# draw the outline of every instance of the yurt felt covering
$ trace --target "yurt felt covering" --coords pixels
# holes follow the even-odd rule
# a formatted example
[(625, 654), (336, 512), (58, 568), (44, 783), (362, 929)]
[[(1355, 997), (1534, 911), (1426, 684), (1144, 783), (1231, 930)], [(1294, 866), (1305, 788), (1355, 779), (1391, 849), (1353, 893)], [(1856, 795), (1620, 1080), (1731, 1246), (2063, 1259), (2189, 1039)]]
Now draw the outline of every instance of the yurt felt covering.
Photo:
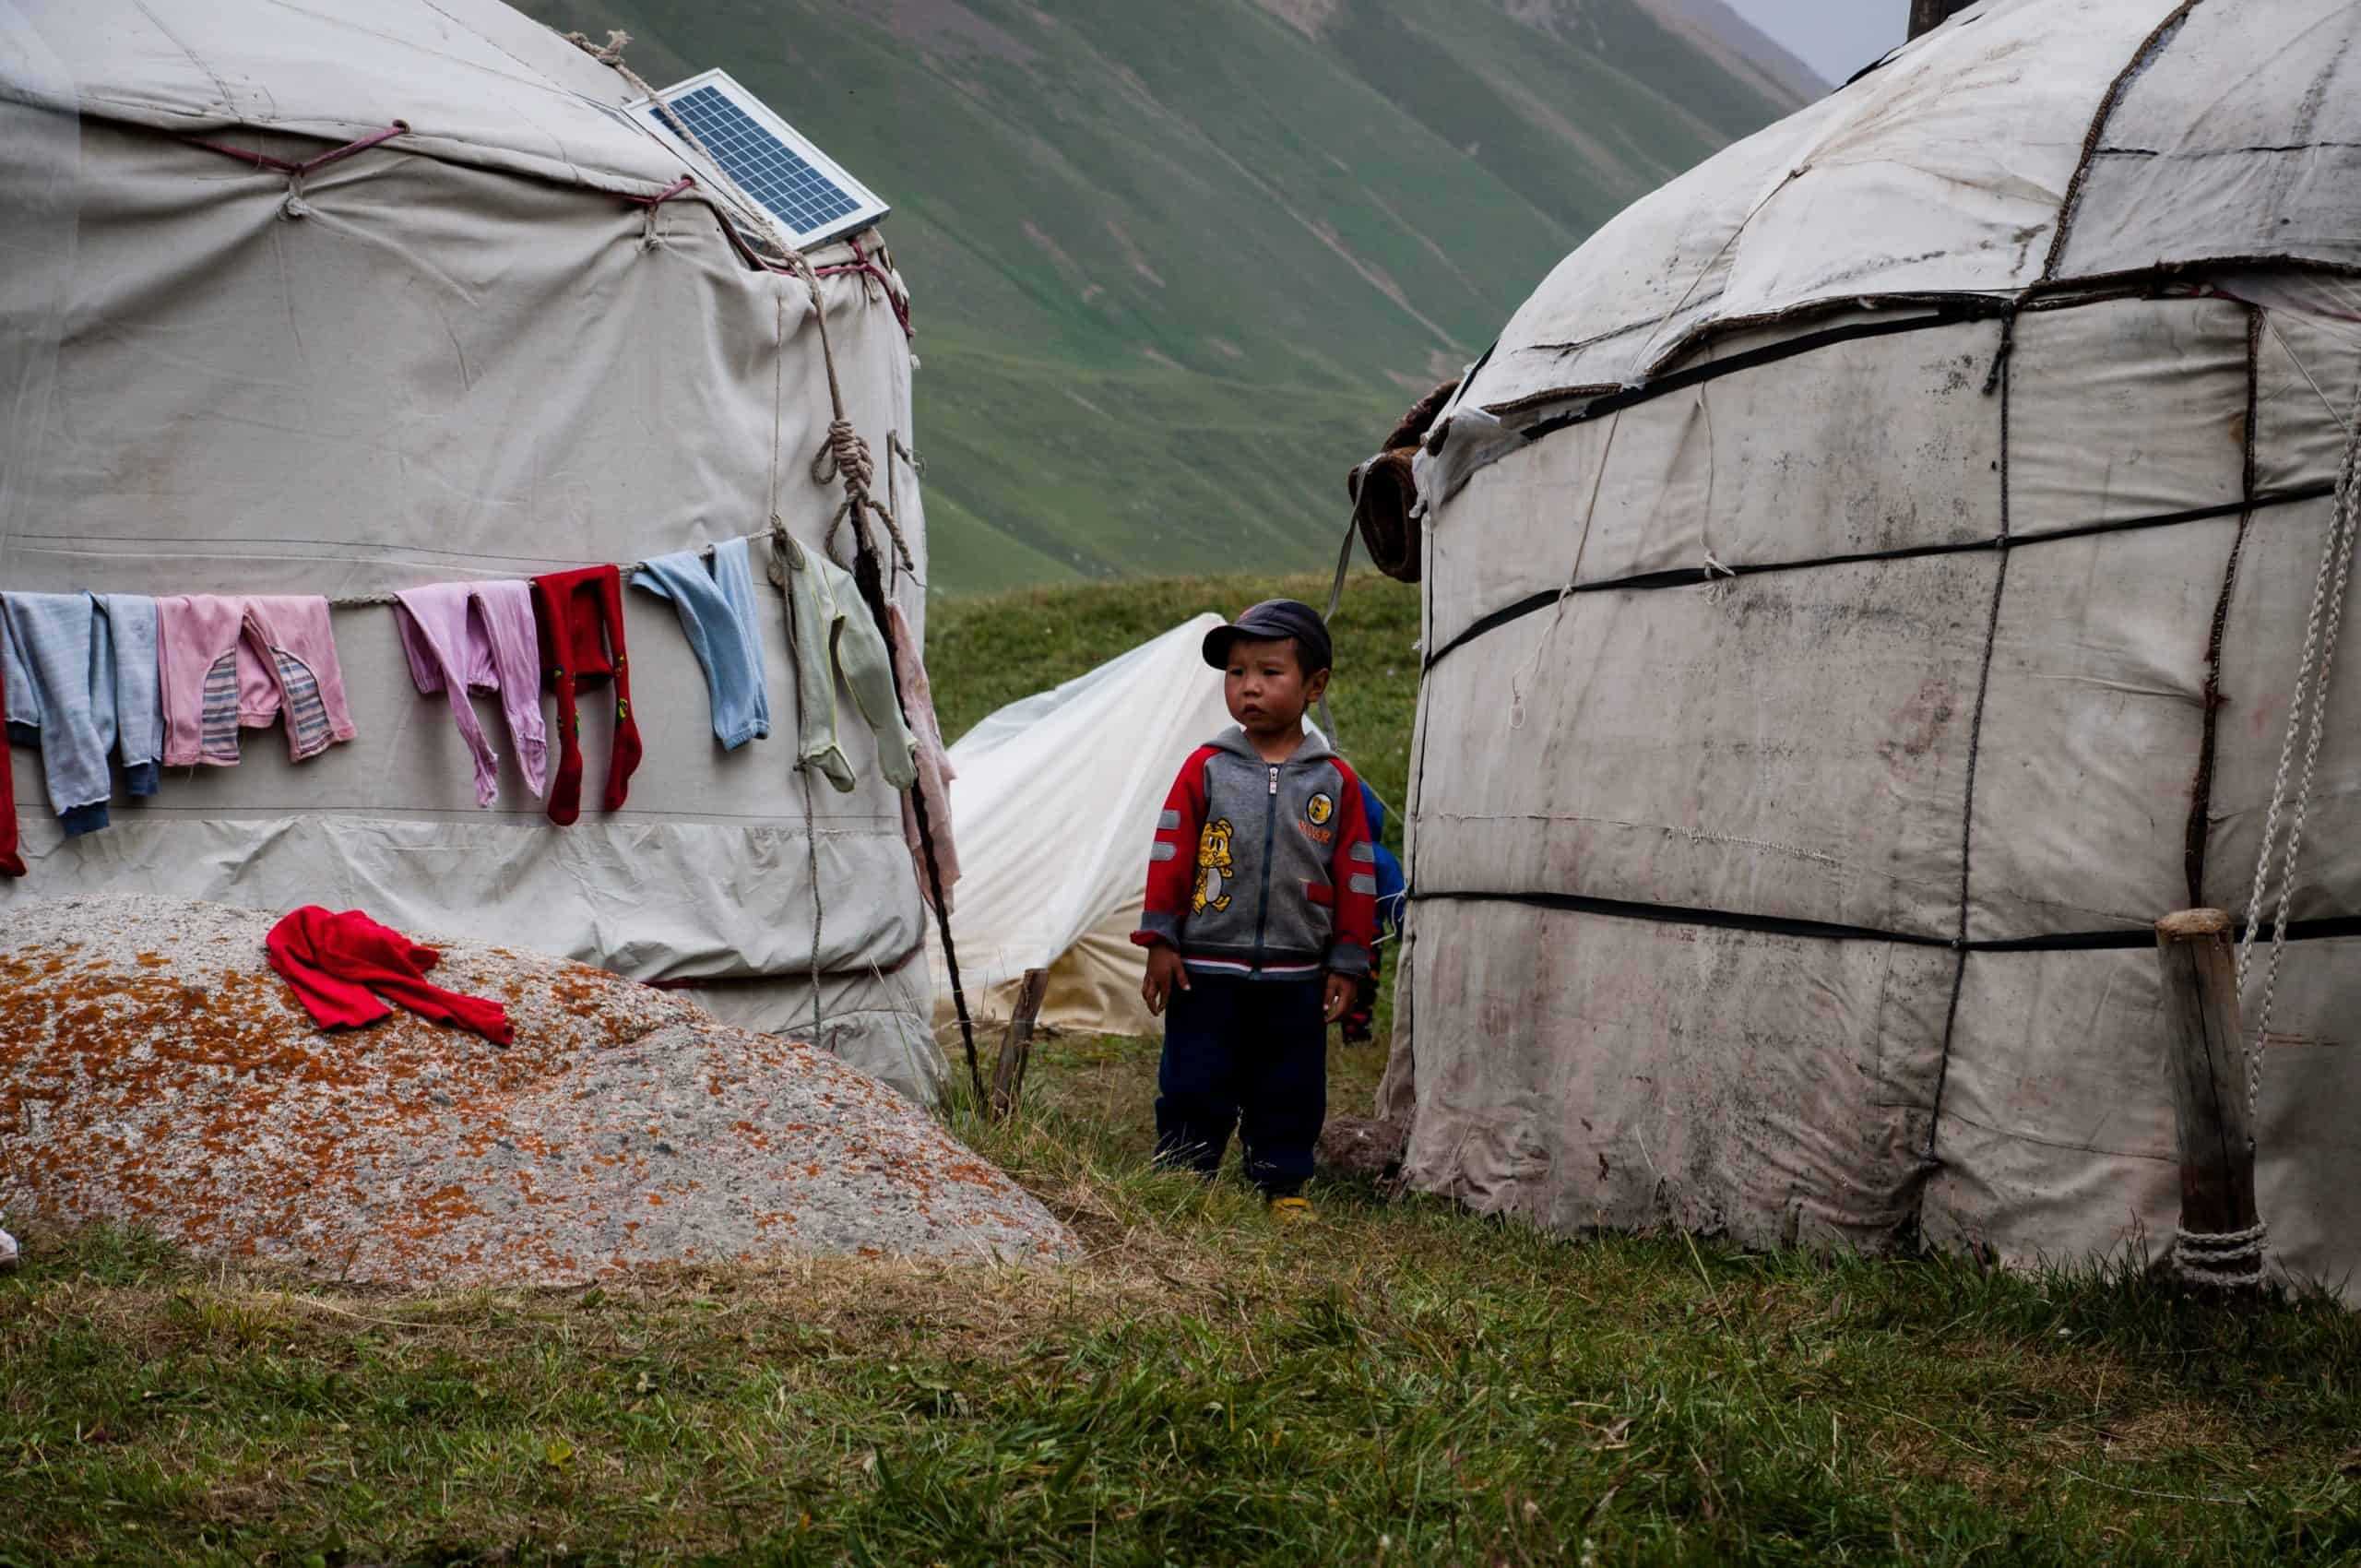
[[(846, 795), (796, 774), (794, 674), (778, 597), (759, 592), (773, 739), (725, 754), (711, 737), (704, 680), (669, 603), (624, 594), (635, 698), (647, 754), (623, 810), (553, 827), (505, 758), (497, 805), (475, 810), (469, 763), (443, 700), (412, 690), (389, 609), (366, 601), (404, 587), (641, 559), (784, 527), (817, 549), (844, 494), (812, 470), (833, 413), (818, 323), (805, 279), (750, 265), (721, 222), (742, 202), (716, 170), (622, 110), (636, 88), (554, 33), (489, 0), (282, 6), (248, 0), (156, 11), (124, 0), (0, 0), (0, 194), (10, 212), (0, 284), (0, 585), (14, 590), (326, 594), (339, 602), (334, 625), (358, 738), (299, 766), (255, 734), (239, 766), (174, 776), (98, 835), (63, 842), (30, 750), (13, 754), (29, 877), (0, 886), (0, 908), (17, 898), (131, 889), (275, 909), (307, 902), (362, 907), (386, 922), (543, 948), (646, 980), (723, 981), (706, 996), (738, 1023), (813, 1033), (813, 971), (818, 971), (824, 1041), (912, 1094), (934, 1088), (919, 897), (893, 794), (848, 703), (840, 737), (862, 781)], [(926, 567), (922, 502), (909, 464), (911, 356), (897, 309), (901, 285), (871, 236), (813, 255), (845, 412), (874, 457), (873, 493), (894, 502), (916, 569), (895, 572), (894, 597), (922, 627)], [(399, 135), (300, 176), (223, 155), (220, 146), (297, 163), (398, 126)], [(583, 730), (594, 799), (608, 738), (593, 703)]]
[[(1415, 1116), (1406, 1170), (1418, 1184), (1564, 1228), (1676, 1224), (1759, 1242), (1881, 1248), (1920, 1238), (2023, 1263), (2165, 1251), (2179, 1188), (2153, 921), (2191, 905), (2247, 913), (2361, 372), (2354, 200), (2361, 189), (2361, 13), (2342, 3), (1992, 0), (1633, 207), (1564, 262), (1477, 365), (1418, 462), (1426, 517), (1424, 679), (1413, 777), (1408, 975), (1385, 1102)], [(2356, 1295), (2361, 1204), (2361, 678), (2349, 640), (2331, 684), (2287, 944), (2260, 1052), (2258, 1172), (2272, 1268)]]

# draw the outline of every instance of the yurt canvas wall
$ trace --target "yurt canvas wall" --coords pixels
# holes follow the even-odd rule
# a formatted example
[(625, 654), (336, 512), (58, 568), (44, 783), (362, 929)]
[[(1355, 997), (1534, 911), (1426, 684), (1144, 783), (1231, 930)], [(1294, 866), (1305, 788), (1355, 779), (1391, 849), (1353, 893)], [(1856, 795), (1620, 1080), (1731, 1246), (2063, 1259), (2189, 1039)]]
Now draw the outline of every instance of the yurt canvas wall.
[[(2176, 1142), (2152, 922), (2194, 904), (2246, 915), (2361, 372), (2361, 10), (2342, 0), (1991, 0), (1631, 208), (1568, 259), (1514, 316), (1420, 457), (1426, 661), (1410, 815), (1408, 986), (1388, 1090), (1416, 1115), (1407, 1165), (1418, 1184), (1564, 1228), (1679, 1224), (1752, 1241), (1880, 1247), (1917, 1236), (2025, 1263), (2165, 1250), (2178, 1212)], [(2350, 627), (2331, 683), (2284, 956), (2260, 1056), (2259, 1175), (2273, 1267), (2361, 1295), (2361, 678)]]
[[(160, 7), (116, 0), (0, 0), (0, 586), (13, 590), (379, 595), (408, 586), (638, 560), (765, 530), (774, 511), (809, 549), (820, 548), (842, 493), (810, 475), (832, 415), (818, 326), (803, 280), (748, 266), (722, 231), (728, 180), (621, 110), (637, 92), (621, 75), (493, 0), (331, 0), (297, 8), (243, 0)], [(170, 775), (153, 802), (116, 802), (111, 828), (62, 843), (33, 751), (11, 752), (30, 875), (0, 885), (0, 902), (130, 888), (274, 909), (317, 901), (417, 930), (552, 949), (647, 980), (717, 981), (700, 996), (739, 1022), (809, 1034), (816, 969), (824, 1041), (915, 1094), (934, 1083), (919, 900), (895, 798), (858, 723), (842, 730), (860, 789), (809, 790), (794, 770), (797, 704), (779, 600), (759, 591), (774, 735), (729, 754), (713, 742), (705, 682), (669, 603), (625, 591), (633, 694), (647, 755), (620, 812), (598, 811), (611, 720), (585, 703), (586, 812), (573, 827), (554, 827), (506, 763), (497, 805), (482, 812), (445, 702), (413, 691), (388, 607), (338, 608), (334, 627), (359, 738), (296, 766), (272, 732), (249, 731), (239, 766)], [(827, 275), (821, 289), (844, 397), (917, 560), (893, 588), (913, 623), (923, 622), (924, 524), (915, 475), (888, 452), (910, 438), (910, 356), (884, 268)], [(398, 136), (299, 178), (207, 149), (198, 140), (301, 161), (396, 126)], [(824, 269), (857, 261), (841, 244), (813, 256)]]
[[(1203, 662), (1202, 639), (1222, 618), (1204, 613), (1066, 683), (997, 709), (950, 746), (952, 808), (958, 826), (961, 874), (951, 923), (969, 1004), (980, 1016), (1005, 1018), (1027, 968), (1050, 971), (1040, 1022), (1077, 1032), (1144, 1036), (1159, 1028), (1139, 994), (1145, 956), (1129, 939), (1140, 922), (1149, 848), (1168, 790), (1191, 751), (1229, 726), (1220, 674)], [(952, 1014), (947, 972), (937, 961), (937, 1019)]]

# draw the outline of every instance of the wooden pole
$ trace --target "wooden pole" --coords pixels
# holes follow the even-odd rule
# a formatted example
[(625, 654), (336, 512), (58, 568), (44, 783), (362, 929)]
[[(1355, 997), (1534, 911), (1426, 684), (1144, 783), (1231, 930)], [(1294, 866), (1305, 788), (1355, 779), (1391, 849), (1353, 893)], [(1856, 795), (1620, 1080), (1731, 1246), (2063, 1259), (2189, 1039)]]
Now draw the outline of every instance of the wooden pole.
[[(2155, 924), (2166, 1025), (2167, 1072), (2173, 1089), (2178, 1134), (2181, 1183), (2180, 1230), (2184, 1236), (2223, 1236), (2252, 1231), (2258, 1223), (2246, 1053), (2239, 1022), (2236, 959), (2229, 917), (2217, 909), (2189, 909), (2166, 916)], [(2218, 1265), (2201, 1258), (2184, 1259), (2225, 1278), (2201, 1281), (2233, 1286), (2259, 1283), (2261, 1261), (2256, 1253)]]
[(1908, 38), (1915, 38), (1942, 23), (1952, 15), (1965, 7), (1973, 0), (1910, 0)]
[(1015, 1111), (1029, 1054), (1029, 1049), (1038, 1014), (1046, 995), (1048, 970), (1036, 968), (1024, 972), (1014, 1008), (994, 1067), (991, 1093), (991, 1116), (995, 1121), (1006, 1118)]

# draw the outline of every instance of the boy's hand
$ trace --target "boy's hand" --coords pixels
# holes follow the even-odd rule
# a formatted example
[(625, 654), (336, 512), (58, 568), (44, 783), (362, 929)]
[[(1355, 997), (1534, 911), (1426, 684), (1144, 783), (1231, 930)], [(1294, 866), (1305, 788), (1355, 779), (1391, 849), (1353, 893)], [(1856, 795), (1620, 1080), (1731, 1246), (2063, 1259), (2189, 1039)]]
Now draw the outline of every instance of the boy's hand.
[(1330, 971), (1325, 976), (1323, 991), (1323, 1007), (1325, 1023), (1333, 1025), (1340, 1021), (1350, 1009), (1357, 996), (1358, 984), (1355, 977)]
[(1190, 991), (1191, 983), (1179, 952), (1168, 944), (1159, 943), (1150, 948), (1145, 974), (1141, 990), (1152, 1016), (1162, 1014), (1174, 989)]

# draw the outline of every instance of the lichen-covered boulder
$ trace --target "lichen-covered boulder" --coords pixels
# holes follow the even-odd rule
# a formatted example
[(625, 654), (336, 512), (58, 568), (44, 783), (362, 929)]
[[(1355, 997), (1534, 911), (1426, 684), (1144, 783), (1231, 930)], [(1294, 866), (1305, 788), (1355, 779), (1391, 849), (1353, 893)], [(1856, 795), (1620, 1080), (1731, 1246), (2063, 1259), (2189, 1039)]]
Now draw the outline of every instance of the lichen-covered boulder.
[(901, 1096), (822, 1051), (722, 1025), (690, 1004), (586, 966), (505, 948), (442, 943), (436, 984), (505, 1003), (516, 1033), (506, 1049), (402, 1012), (366, 1030), (315, 1028), (265, 958), (271, 917), (209, 904), (148, 897), (78, 897), (15, 906), (0, 936), (0, 1198), (11, 1214), (58, 1223), (114, 1219), (138, 1223), (205, 1254), (284, 1263), (328, 1278), (400, 1284), (575, 1284), (659, 1264), (759, 1263), (805, 1253), (920, 1254), (1031, 1261), (1064, 1256), (1072, 1241), (1038, 1203)]

